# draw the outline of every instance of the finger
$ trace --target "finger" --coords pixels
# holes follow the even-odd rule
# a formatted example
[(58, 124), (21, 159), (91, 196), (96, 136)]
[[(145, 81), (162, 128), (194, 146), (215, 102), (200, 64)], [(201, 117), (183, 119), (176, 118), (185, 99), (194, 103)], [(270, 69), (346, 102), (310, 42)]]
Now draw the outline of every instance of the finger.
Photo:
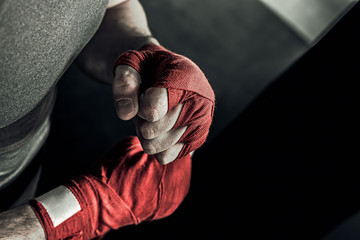
[(145, 139), (140, 136), (138, 131), (138, 136), (142, 145), (143, 149), (147, 154), (152, 155), (162, 152), (168, 149), (177, 143), (186, 130), (187, 127), (180, 127), (182, 128), (177, 128), (169, 131), (164, 134), (161, 135), (156, 138), (149, 140)]
[(162, 118), (157, 121), (153, 122), (150, 122), (138, 117), (134, 118), (134, 122), (136, 127), (138, 128), (141, 135), (144, 139), (153, 139), (169, 131), (173, 128), (179, 117), (183, 106), (183, 104), (178, 104), (172, 109)]
[(129, 66), (125, 65), (120, 65), (116, 67), (114, 81), (112, 87), (114, 100), (117, 113), (118, 117), (123, 120), (128, 120), (133, 118), (137, 113), (139, 108), (138, 99), (139, 88), (141, 83), (141, 78), (139, 74), (136, 70)]
[(145, 93), (140, 96), (140, 107), (138, 112), (138, 116), (145, 120), (153, 122), (158, 120), (164, 117), (168, 110), (168, 98), (167, 89), (163, 88), (151, 87), (146, 90)]
[(178, 143), (164, 151), (154, 155), (154, 156), (159, 163), (162, 164), (167, 164), (175, 160), (179, 154), (182, 149), (184, 145), (183, 143)]

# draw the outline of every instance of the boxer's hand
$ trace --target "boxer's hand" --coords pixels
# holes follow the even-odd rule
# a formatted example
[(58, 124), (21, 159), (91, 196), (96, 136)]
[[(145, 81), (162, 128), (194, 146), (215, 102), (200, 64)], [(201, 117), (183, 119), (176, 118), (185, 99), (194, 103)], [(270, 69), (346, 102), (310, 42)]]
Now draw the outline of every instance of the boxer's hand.
[(178, 143), (178, 141), (186, 130), (186, 126), (173, 129), (182, 109), (182, 104), (179, 104), (168, 112), (168, 94), (166, 88), (148, 88), (145, 92), (140, 95), (141, 75), (133, 68), (126, 65), (118, 65), (115, 69), (115, 75), (113, 85), (113, 92), (116, 110), (119, 118), (123, 120), (133, 119), (136, 127), (137, 134), (140, 139), (145, 152), (152, 155), (162, 164), (166, 164), (176, 159), (184, 145), (183, 143)]
[(89, 170), (83, 174), (74, 178), (63, 185), (31, 201), (31, 205), (41, 224), (47, 240), (68, 239), (99, 239), (110, 230), (142, 222), (160, 219), (170, 215), (176, 210), (186, 196), (190, 186), (191, 170), (191, 159), (189, 155), (167, 165), (159, 164), (154, 157), (145, 154), (137, 137), (130, 137), (121, 141), (111, 149)]
[(134, 119), (138, 136), (146, 153), (153, 155), (160, 163), (165, 164), (182, 157), (201, 146), (207, 137), (213, 114), (215, 97), (212, 89), (205, 76), (195, 63), (183, 56), (171, 52), (162, 47), (154, 45), (147, 45), (138, 51), (128, 51), (121, 55), (115, 63), (113, 88), (114, 100), (119, 118), (125, 120)]

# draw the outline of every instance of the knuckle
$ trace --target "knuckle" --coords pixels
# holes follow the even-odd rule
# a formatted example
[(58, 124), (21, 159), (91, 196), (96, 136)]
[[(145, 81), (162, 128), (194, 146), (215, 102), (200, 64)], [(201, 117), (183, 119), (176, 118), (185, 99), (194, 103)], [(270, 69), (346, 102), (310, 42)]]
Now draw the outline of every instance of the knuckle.
[(167, 111), (168, 102), (167, 97), (167, 92), (163, 93), (164, 89), (156, 88), (151, 88), (147, 89), (144, 95), (143, 101), (144, 105), (144, 114), (148, 121), (154, 121), (156, 120), (160, 117), (164, 115)]
[(165, 164), (169, 163), (169, 161), (167, 155), (168, 154), (157, 154), (155, 157), (158, 162), (163, 165), (167, 165)]
[(160, 111), (165, 108), (167, 107), (167, 100), (162, 98), (156, 98), (152, 101), (150, 101), (150, 104), (151, 108), (159, 112)]
[(153, 127), (149, 126), (149, 124), (144, 123), (144, 124), (140, 126), (140, 131), (143, 137), (143, 138), (147, 139), (151, 139), (154, 138), (154, 131)]
[(123, 91), (129, 91), (137, 88), (138, 86), (138, 84), (136, 80), (132, 77), (128, 75), (124, 75), (116, 79), (116, 81), (114, 81), (114, 87), (117, 88), (121, 89)]
[(137, 71), (133, 68), (128, 65), (118, 65), (115, 69), (115, 77), (119, 77), (130, 76), (139, 75)]
[(142, 109), (143, 115), (145, 118), (145, 120), (152, 122), (156, 120), (157, 120), (158, 116), (158, 112), (156, 108), (152, 108), (151, 106), (147, 107), (146, 107)]
[(146, 153), (150, 155), (153, 155), (157, 153), (158, 152), (157, 149), (157, 145), (153, 142), (155, 141), (144, 141), (143, 144), (143, 148)]

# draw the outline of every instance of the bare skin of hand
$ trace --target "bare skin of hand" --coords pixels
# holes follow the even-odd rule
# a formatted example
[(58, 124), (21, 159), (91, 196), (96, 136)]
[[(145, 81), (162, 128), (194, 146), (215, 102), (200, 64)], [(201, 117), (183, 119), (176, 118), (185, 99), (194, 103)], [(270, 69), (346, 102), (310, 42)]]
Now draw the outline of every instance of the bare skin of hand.
[(180, 115), (183, 106), (180, 103), (168, 112), (168, 96), (167, 89), (163, 88), (148, 88), (141, 96), (139, 91), (141, 82), (141, 77), (136, 70), (129, 66), (123, 65), (118, 65), (115, 70), (115, 75), (113, 83), (113, 93), (115, 105), (118, 117), (123, 120), (128, 120), (133, 119), (135, 124), (136, 130), (144, 151), (149, 154), (155, 156), (159, 163), (166, 164), (175, 160), (185, 144), (177, 143), (186, 130), (186, 127), (172, 129)]

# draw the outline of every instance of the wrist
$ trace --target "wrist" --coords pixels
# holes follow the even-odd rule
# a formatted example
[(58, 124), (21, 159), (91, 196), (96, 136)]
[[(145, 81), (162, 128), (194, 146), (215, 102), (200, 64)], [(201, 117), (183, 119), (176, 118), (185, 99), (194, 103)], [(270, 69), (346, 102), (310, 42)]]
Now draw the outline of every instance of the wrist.
[[(87, 209), (83, 205), (79, 203), (78, 199), (70, 189), (64, 186), (60, 186), (29, 202), (34, 211), (43, 229), (47, 239), (59, 239), (63, 237), (67, 237), (81, 235), (89, 235), (86, 227), (91, 226), (90, 222), (92, 218), (90, 217)], [(77, 224), (71, 224), (75, 222)]]

